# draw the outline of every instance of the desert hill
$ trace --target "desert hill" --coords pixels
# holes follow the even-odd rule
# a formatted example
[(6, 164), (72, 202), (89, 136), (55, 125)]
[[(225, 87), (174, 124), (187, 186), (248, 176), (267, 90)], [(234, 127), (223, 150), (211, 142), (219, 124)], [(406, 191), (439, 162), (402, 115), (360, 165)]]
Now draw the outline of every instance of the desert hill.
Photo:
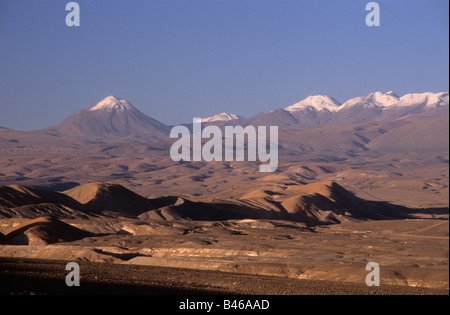
[(173, 197), (165, 200), (169, 201), (169, 202), (155, 210), (149, 211), (140, 215), (139, 218), (143, 220), (151, 219), (154, 220), (174, 220), (185, 219), (203, 221), (217, 221), (237, 219), (262, 219), (271, 217), (262, 208), (256, 207), (234, 200), (197, 200), (193, 201), (185, 198)]
[(28, 220), (16, 227), (6, 232), (3, 236), (0, 234), (0, 244), (15, 245), (45, 245), (54, 243), (75, 241), (86, 237), (93, 236), (93, 234), (74, 227), (53, 217), (42, 217), (31, 220)]
[[(24, 187), (12, 187), (4, 186), (0, 188), (2, 199), (2, 206), (0, 210), (4, 217), (23, 217), (34, 218), (44, 215), (56, 215), (61, 218), (72, 218), (77, 215), (109, 215), (129, 217), (137, 217), (142, 220), (179, 220), (218, 221), (238, 219), (273, 219), (286, 220), (305, 223), (312, 226), (317, 225), (339, 223), (344, 220), (372, 220), (402, 218), (406, 218), (410, 209), (383, 202), (368, 201), (359, 198), (335, 182), (325, 181), (305, 185), (261, 184), (261, 187), (252, 188), (245, 192), (240, 192), (230, 199), (205, 199), (191, 200), (184, 197), (172, 196), (148, 199), (137, 194), (120, 185), (112, 183), (91, 183), (79, 186), (62, 193), (44, 192), (39, 195)], [(44, 199), (46, 194), (53, 198), (54, 203), (50, 203), (51, 198)], [(17, 196), (22, 196), (24, 202), (17, 201)], [(66, 206), (70, 204), (73, 208)]]
[(125, 215), (137, 215), (155, 208), (152, 204), (150, 200), (135, 193), (118, 184), (110, 183), (103, 183), (95, 182), (76, 187), (63, 193), (69, 196), (81, 204), (94, 213), (113, 212)]
[(72, 217), (85, 218), (87, 209), (82, 205), (68, 196), (57, 192), (33, 189), (16, 185), (10, 185), (8, 186), (0, 186), (0, 218), (3, 217), (7, 218), (12, 217), (35, 218), (38, 216), (47, 215), (51, 215), (63, 217)]
[(326, 181), (303, 185), (272, 185), (251, 190), (245, 193), (238, 198), (244, 200), (254, 205), (262, 205), (271, 207), (273, 211), (277, 211), (281, 219), (288, 219), (305, 223), (309, 225), (332, 224), (347, 220), (373, 220), (403, 218), (407, 218), (409, 209), (387, 203), (370, 201), (359, 198), (335, 182)]
[(11, 185), (7, 186), (0, 186), (0, 206), (7, 207), (14, 207), (32, 204), (44, 203), (44, 198), (31, 190), (17, 185)]

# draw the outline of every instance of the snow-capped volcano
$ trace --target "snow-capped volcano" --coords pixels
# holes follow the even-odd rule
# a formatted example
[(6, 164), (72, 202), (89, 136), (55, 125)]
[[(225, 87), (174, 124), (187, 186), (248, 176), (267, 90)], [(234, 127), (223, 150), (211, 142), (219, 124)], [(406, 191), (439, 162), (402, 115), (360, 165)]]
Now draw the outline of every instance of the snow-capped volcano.
[(127, 101), (122, 99), (122, 100), (114, 96), (108, 96), (90, 108), (89, 107), (89, 111), (104, 110), (110, 111), (117, 110), (130, 110), (134, 109), (132, 105)]
[(139, 137), (147, 139), (159, 139), (166, 138), (168, 133), (169, 127), (158, 121), (146, 115), (131, 105), (128, 101), (112, 96), (108, 96), (93, 106), (83, 110), (69, 117), (58, 125), (42, 130), (46, 133), (63, 136), (94, 139), (105, 139), (130, 136)]
[(224, 113), (217, 114), (213, 116), (200, 119), (203, 121), (201, 122), (210, 122), (223, 121), (227, 121), (234, 120), (242, 118), (242, 117), (235, 114), (229, 114), (224, 112)]
[(338, 101), (326, 95), (312, 95), (299, 102), (285, 108), (284, 109), (290, 113), (303, 110), (317, 111), (321, 111), (334, 112), (338, 111), (341, 105)]

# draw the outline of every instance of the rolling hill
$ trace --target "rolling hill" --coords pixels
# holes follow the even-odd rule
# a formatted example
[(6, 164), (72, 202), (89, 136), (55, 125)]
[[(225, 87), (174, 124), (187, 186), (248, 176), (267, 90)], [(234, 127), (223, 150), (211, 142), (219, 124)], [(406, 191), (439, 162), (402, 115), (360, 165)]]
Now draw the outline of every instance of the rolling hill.
[[(301, 222), (311, 226), (318, 225), (339, 223), (343, 220), (364, 220), (402, 218), (408, 217), (408, 209), (403, 207), (391, 205), (387, 203), (367, 201), (357, 197), (338, 184), (330, 181), (326, 181), (305, 185), (281, 185), (249, 189), (248, 191), (230, 199), (208, 199), (190, 200), (186, 198), (174, 196), (151, 199), (144, 198), (120, 185), (109, 183), (93, 183), (82, 185), (67, 191), (63, 194), (54, 192), (43, 192), (39, 195), (24, 187), (16, 187), (0, 186), (0, 195), (3, 196), (0, 211), (6, 217), (22, 217), (35, 218), (43, 216), (56, 216), (60, 218), (72, 218), (84, 208), (86, 218), (90, 215), (113, 215), (117, 217), (138, 217), (142, 220), (178, 220), (219, 221), (237, 219), (275, 219)], [(22, 206), (41, 208), (32, 217)], [(59, 211), (62, 207), (66, 212)]]
[(53, 217), (39, 217), (39, 218), (28, 220), (8, 231), (2, 236), (0, 234), (0, 244), (13, 245), (29, 245), (33, 246), (40, 245), (45, 245), (63, 242), (71, 242), (92, 236), (92, 233), (79, 229)]

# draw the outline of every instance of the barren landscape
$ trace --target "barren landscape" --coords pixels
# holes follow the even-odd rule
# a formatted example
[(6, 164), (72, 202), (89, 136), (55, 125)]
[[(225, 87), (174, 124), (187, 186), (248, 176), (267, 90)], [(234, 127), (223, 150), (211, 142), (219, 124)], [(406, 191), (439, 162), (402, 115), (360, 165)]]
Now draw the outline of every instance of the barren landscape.
[[(393, 103), (393, 93), (376, 93), (347, 102), (338, 112), (324, 111), (317, 106), (331, 100), (320, 96), (308, 99), (285, 109), (260, 114), (250, 118), (227, 116), (227, 121), (205, 119), (205, 124), (224, 125), (279, 125), (279, 164), (276, 173), (261, 173), (255, 162), (173, 162), (168, 152), (173, 141), (167, 137), (170, 128), (148, 117), (126, 102), (111, 96), (54, 127), (28, 132), (0, 128), (0, 234), (1, 278), (1, 293), (52, 293), (59, 278), (50, 274), (65, 274), (64, 269), (54, 269), (68, 261), (81, 262), (91, 271), (83, 278), (101, 292), (117, 292), (119, 284), (138, 285), (131, 292), (156, 293), (155, 287), (165, 287), (167, 293), (308, 294), (448, 294), (449, 263), (448, 259), (449, 211), (448, 93), (424, 94), (395, 98), (400, 105), (388, 108), (386, 99)], [(381, 288), (370, 288), (365, 285), (366, 265), (369, 261), (379, 263), (381, 270)], [(304, 111), (305, 103), (318, 111), (306, 121), (316, 121), (314, 126), (301, 123), (312, 110)], [(44, 283), (40, 290), (31, 284), (35, 278)], [(128, 272), (134, 266), (142, 269), (131, 277)], [(344, 113), (359, 107), (357, 116)], [(91, 285), (84, 293), (94, 293)]]

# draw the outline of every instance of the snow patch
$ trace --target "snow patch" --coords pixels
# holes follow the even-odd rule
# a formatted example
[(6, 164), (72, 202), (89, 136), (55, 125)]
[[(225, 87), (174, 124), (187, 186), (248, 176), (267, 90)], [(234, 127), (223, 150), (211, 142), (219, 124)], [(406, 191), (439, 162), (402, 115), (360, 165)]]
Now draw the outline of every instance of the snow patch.
[(342, 106), (342, 108), (347, 108), (355, 106), (360, 104), (366, 107), (387, 107), (395, 105), (400, 101), (399, 97), (392, 91), (387, 93), (383, 93), (378, 91), (376, 92), (367, 94), (367, 95), (360, 97), (353, 98), (345, 102)]
[(201, 118), (202, 122), (207, 122), (222, 121), (226, 121), (238, 119), (240, 117), (234, 114), (229, 114), (224, 112), (224, 113), (217, 114), (213, 116), (205, 118)]
[(122, 99), (119, 99), (114, 96), (108, 96), (89, 109), (89, 111), (96, 111), (100, 110), (107, 111), (124, 111), (129, 110), (133, 108), (131, 104), (127, 101)]
[(391, 91), (386, 93), (378, 92), (370, 93), (364, 96), (353, 98), (345, 102), (342, 106), (342, 108), (348, 108), (357, 105), (361, 105), (365, 107), (393, 108), (394, 107), (410, 107), (423, 106), (426, 108), (431, 108), (449, 105), (449, 92), (431, 93), (432, 92), (416, 93), (407, 94), (399, 98), (394, 92)]
[(342, 105), (334, 99), (328, 96), (324, 95), (312, 95), (301, 101), (285, 108), (284, 109), (290, 113), (303, 110), (309, 110), (322, 111), (335, 112), (339, 110)]
[(426, 92), (424, 93), (413, 93), (404, 95), (400, 99), (399, 106), (419, 106), (421, 105), (427, 108), (437, 107), (444, 106), (449, 106), (449, 92), (434, 93)]

